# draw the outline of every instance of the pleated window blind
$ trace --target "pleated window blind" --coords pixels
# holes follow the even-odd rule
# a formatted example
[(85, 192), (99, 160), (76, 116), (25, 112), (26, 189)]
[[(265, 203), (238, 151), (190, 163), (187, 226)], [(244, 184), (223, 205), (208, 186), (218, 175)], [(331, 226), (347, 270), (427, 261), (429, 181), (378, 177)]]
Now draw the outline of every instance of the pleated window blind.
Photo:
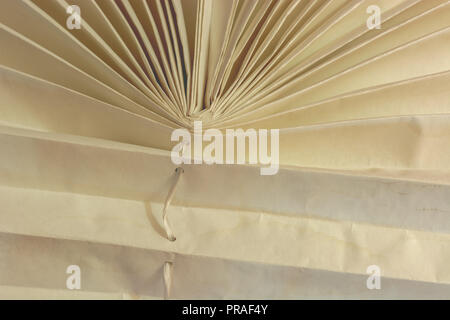
[[(450, 298), (450, 3), (446, 0), (17, 0), (1, 0), (0, 5), (0, 298), (77, 299), (176, 299), (431, 298)], [(279, 170), (274, 175), (260, 175), (260, 164), (196, 164), (174, 164), (171, 155), (174, 129), (193, 130), (195, 121), (201, 121), (204, 129), (279, 130)], [(369, 289), (370, 266), (380, 268), (381, 288)], [(70, 290), (70, 265), (79, 268), (81, 285)], [(377, 8), (381, 14), (379, 27), (368, 26)], [(167, 223), (177, 241), (169, 241)]]

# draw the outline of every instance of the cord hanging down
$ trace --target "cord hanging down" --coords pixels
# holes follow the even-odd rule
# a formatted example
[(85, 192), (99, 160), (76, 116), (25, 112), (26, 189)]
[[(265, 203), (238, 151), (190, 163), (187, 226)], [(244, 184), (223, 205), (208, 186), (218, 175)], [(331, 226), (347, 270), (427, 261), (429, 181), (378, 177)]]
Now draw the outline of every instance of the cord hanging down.
[(167, 300), (170, 298), (171, 294), (172, 281), (173, 267), (173, 261), (166, 261), (164, 264), (163, 272), (164, 286), (165, 290), (164, 295), (164, 299)]
[(167, 209), (169, 206), (175, 193), (176, 188), (179, 181), (182, 173), (184, 173), (184, 169), (180, 167), (177, 167), (175, 171), (176, 175), (175, 180), (170, 190), (164, 205), (163, 212), (163, 224), (169, 241), (173, 241), (177, 240), (172, 230), (168, 220), (167, 213)]

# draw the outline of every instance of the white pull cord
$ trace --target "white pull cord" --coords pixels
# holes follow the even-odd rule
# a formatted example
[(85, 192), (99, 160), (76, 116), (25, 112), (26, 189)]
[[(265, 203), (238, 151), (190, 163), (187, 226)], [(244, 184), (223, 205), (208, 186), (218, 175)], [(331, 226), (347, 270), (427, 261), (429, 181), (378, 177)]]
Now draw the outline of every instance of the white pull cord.
[(168, 220), (167, 213), (167, 209), (169, 206), (175, 193), (176, 187), (180, 179), (181, 174), (184, 172), (184, 168), (178, 167), (175, 171), (176, 173), (175, 180), (170, 190), (164, 205), (163, 212), (163, 224), (169, 241), (173, 241), (177, 240), (172, 230)]
[[(175, 180), (170, 190), (164, 205), (163, 212), (163, 223), (167, 236), (168, 240), (173, 241), (177, 240), (171, 228), (170, 224), (168, 220), (167, 209), (169, 206), (175, 193), (176, 188), (179, 181), (182, 173), (184, 173), (184, 168), (178, 167), (175, 171)], [(164, 295), (164, 299), (169, 299), (171, 292), (172, 283), (173, 263), (174, 258), (172, 255), (170, 261), (165, 261), (164, 266), (163, 274), (165, 290)]]
[(172, 280), (173, 262), (171, 261), (166, 261), (164, 264), (164, 271), (163, 269), (164, 275), (164, 284), (165, 286), (164, 299), (167, 300), (169, 299), (171, 292)]

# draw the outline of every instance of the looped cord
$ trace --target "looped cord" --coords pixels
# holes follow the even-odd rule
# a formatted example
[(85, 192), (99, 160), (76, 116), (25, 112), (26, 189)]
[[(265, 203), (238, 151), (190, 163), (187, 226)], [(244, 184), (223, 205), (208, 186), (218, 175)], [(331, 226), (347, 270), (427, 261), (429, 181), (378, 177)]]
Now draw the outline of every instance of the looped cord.
[(184, 171), (184, 169), (180, 167), (177, 167), (175, 171), (176, 173), (175, 180), (170, 190), (164, 205), (163, 212), (163, 224), (169, 241), (173, 241), (177, 240), (173, 232), (169, 223), (167, 213), (167, 209), (169, 206), (175, 193), (176, 187), (180, 179), (181, 175)]

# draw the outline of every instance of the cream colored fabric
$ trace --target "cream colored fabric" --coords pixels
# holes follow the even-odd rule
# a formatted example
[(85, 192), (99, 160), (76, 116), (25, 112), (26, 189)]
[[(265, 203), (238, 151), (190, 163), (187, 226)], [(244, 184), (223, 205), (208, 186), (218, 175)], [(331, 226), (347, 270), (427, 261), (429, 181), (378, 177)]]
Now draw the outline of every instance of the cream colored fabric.
[[(115, 299), (244, 298), (450, 298), (450, 57), (450, 0), (378, 0), (382, 15), (382, 28), (370, 30), (366, 24), (370, 0), (277, 1), (265, 0), (70, 0), (4, 0), (0, 1), (0, 271), (0, 298)], [(280, 170), (275, 176), (261, 176), (258, 165), (186, 165), (166, 213), (177, 241), (168, 241), (162, 218), (163, 204), (174, 183), (176, 167), (170, 157), (172, 131), (178, 127), (192, 129), (194, 120), (202, 120), (204, 128), (280, 129)], [(378, 265), (382, 273), (382, 290), (369, 290), (366, 286), (367, 266)], [(82, 290), (66, 289), (68, 265), (80, 265)], [(66, 25), (69, 4), (81, 8), (81, 29), (69, 30)]]

